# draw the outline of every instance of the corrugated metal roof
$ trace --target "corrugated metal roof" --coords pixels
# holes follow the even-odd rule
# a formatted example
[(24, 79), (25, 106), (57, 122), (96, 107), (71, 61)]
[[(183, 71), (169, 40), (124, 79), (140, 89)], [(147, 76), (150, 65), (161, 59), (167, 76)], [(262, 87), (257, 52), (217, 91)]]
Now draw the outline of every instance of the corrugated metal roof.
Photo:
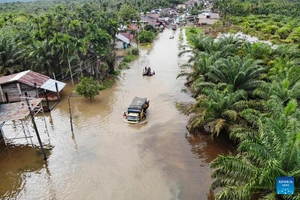
[(32, 70), (29, 70), (7, 76), (1, 77), (0, 78), (0, 85), (3, 84), (12, 82), (16, 81), (33, 87), (35, 83), (38, 88), (40, 88), (45, 89), (51, 91), (56, 92), (55, 82), (57, 82), (59, 91), (61, 91), (66, 84), (62, 82), (54, 80), (47, 76), (36, 72), (30, 71)]
[(128, 44), (130, 43), (130, 40), (124, 36), (120, 34), (116, 34), (118, 35), (116, 37), (122, 41)]
[(0, 84), (3, 84), (16, 81), (20, 82), (27, 85), (34, 86), (34, 83), (36, 83), (38, 87), (39, 87), (45, 83), (50, 77), (44, 75), (36, 72), (30, 71), (32, 70), (28, 70), (26, 71), (25, 71), (10, 75), (2, 77), (0, 77)]
[(11, 75), (0, 77), (0, 85), (3, 84), (7, 83), (12, 82), (11, 80), (18, 74), (13, 74)]
[(65, 86), (67, 84), (53, 79), (48, 79), (40, 88), (44, 89), (49, 91), (56, 92), (56, 88), (55, 83), (57, 83), (58, 87), (58, 91), (60, 92)]
[[(26, 102), (15, 102), (17, 103), (1, 104), (0, 105), (0, 122), (14, 120), (19, 120), (23, 119), (29, 115), (29, 112), (28, 107)], [(33, 99), (28, 102), (32, 105), (31, 109), (33, 109), (39, 105), (42, 100), (43, 99)]]
[[(26, 72), (28, 73), (25, 73), (17, 79), (17, 81), (27, 85), (34, 86), (34, 83), (36, 83), (37, 87), (40, 87), (49, 79), (51, 78), (49, 77), (39, 73), (35, 72), (29, 70), (29, 71)], [(24, 72), (19, 72), (22, 73)]]

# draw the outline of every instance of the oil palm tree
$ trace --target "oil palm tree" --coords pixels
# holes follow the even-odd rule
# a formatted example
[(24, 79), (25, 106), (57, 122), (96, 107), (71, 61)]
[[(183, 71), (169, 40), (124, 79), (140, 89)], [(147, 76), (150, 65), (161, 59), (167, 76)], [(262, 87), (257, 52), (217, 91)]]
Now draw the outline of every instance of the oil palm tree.
[(272, 80), (280, 81), (284, 79), (289, 79), (292, 85), (293, 84), (298, 81), (300, 80), (299, 73), (300, 75), (300, 69), (299, 67), (300, 63), (300, 59), (298, 58), (289, 58), (281, 57), (277, 57), (269, 63), (271, 67), (268, 73), (268, 77), (271, 81)]
[(266, 69), (261, 66), (260, 67), (261, 61), (247, 58), (242, 58), (235, 56), (237, 57), (230, 57), (226, 59), (222, 59), (217, 62), (211, 67), (211, 71), (207, 74), (208, 80), (216, 85), (216, 86), (221, 83), (227, 85), (232, 85), (234, 92), (241, 89), (247, 91), (250, 95), (254, 89), (255, 89), (264, 82), (260, 77), (265, 73)]
[(267, 100), (271, 98), (280, 100), (283, 104), (284, 105), (285, 105), (292, 99), (300, 99), (300, 81), (294, 83), (292, 84), (287, 78), (280, 81), (272, 81), (272, 83), (265, 83), (255, 90), (254, 93), (257, 96), (265, 100)]
[(185, 75), (187, 80), (186, 85), (190, 86), (196, 82), (203, 81), (207, 82), (207, 73), (210, 72), (210, 66), (211, 66), (216, 62), (218, 58), (214, 55), (205, 54), (201, 54), (195, 59), (193, 64), (187, 64), (180, 66), (183, 68), (187, 67), (187, 66), (192, 68), (192, 71), (189, 72), (185, 71), (181, 72), (177, 77), (177, 78)]
[(20, 67), (20, 63), (19, 62), (24, 51), (19, 48), (18, 44), (16, 44), (14, 40), (6, 37), (0, 37), (0, 69), (1, 73), (5, 74), (9, 74), (15, 72), (15, 71), (19, 71)]
[(41, 42), (39, 41), (35, 41), (31, 46), (29, 49), (29, 58), (31, 61), (32, 65), (32, 70), (41, 72), (47, 74), (49, 77), (55, 71), (53, 70), (54, 64), (54, 54), (52, 50), (52, 47), (47, 39), (45, 39), (45, 40)]
[(261, 60), (265, 62), (266, 65), (269, 62), (270, 58), (271, 50), (271, 46), (265, 43), (255, 43), (245, 42), (242, 46), (240, 53), (241, 54), (247, 57), (249, 57), (255, 60)]
[[(221, 188), (223, 189), (216, 195), (216, 199), (234, 199), (247, 200), (255, 197), (255, 199), (300, 199), (300, 155), (300, 127), (298, 121), (300, 114), (297, 106), (297, 102), (293, 100), (289, 102), (287, 106), (283, 108), (279, 101), (272, 100), (268, 102), (269, 106), (273, 108), (271, 113), (261, 116), (258, 122), (259, 125), (258, 134), (253, 137), (246, 140), (242, 141), (238, 148), (238, 152), (236, 155), (220, 156), (211, 163), (211, 168), (213, 168), (212, 176), (215, 181), (211, 184), (212, 189)], [(279, 197), (276, 193), (276, 178), (280, 176), (294, 176), (296, 185), (294, 195), (284, 196)]]
[(202, 128), (203, 127), (214, 136), (218, 136), (223, 130), (227, 130), (234, 124), (239, 120), (239, 112), (247, 107), (247, 94), (245, 91), (241, 90), (234, 92), (229, 87), (228, 91), (224, 91), (212, 90), (208, 89), (203, 91), (205, 94), (199, 96), (195, 105), (190, 108), (189, 113), (194, 113), (194, 114), (189, 121), (188, 128), (191, 132)]

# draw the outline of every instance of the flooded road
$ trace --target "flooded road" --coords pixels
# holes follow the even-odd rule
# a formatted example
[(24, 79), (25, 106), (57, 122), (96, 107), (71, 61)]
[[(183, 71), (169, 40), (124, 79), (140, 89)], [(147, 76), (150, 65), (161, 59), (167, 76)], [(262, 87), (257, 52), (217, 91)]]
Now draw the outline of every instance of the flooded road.
[[(43, 161), (39, 151), (39, 147), (33, 148), (19, 146), (11, 147), (0, 156), (0, 197), (5, 198), (28, 199), (76, 199), (127, 200), (138, 199), (150, 200), (201, 199), (206, 200), (211, 199), (209, 189), (211, 181), (209, 163), (219, 154), (227, 154), (228, 148), (223, 144), (217, 141), (212, 142), (209, 136), (191, 136), (186, 129), (188, 117), (180, 112), (176, 107), (176, 102), (190, 103), (194, 101), (188, 93), (183, 93), (185, 78), (175, 79), (181, 70), (179, 66), (187, 61), (187, 57), (178, 58), (179, 37), (180, 31), (165, 30), (150, 47), (143, 48), (140, 58), (131, 64), (129, 69), (122, 71), (117, 81), (112, 88), (103, 91), (92, 101), (79, 97), (70, 97), (72, 110), (74, 134), (70, 130), (68, 103), (68, 95), (72, 92), (73, 88), (69, 83), (62, 93), (62, 100), (53, 111), (45, 116), (48, 132), (44, 125), (43, 117), (38, 117), (37, 122), (41, 137), (44, 144), (52, 148), (49, 153), (47, 161)], [(146, 97), (150, 100), (150, 106), (147, 113), (148, 122), (141, 125), (130, 125), (123, 122), (122, 115), (135, 96)], [(143, 77), (142, 73), (144, 66), (150, 66), (157, 74), (152, 77)], [(35, 134), (33, 138), (34, 143), (38, 144)], [(174, 35), (175, 39), (169, 39), (169, 35)], [(15, 141), (20, 144), (20, 139)]]

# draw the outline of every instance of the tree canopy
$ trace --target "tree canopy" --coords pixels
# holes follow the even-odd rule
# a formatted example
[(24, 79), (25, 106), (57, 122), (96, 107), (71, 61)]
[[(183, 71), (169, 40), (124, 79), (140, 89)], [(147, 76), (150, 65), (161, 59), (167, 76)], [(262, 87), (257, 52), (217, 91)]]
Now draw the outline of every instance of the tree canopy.
[(100, 83), (99, 85), (96, 80), (95, 80), (91, 77), (82, 77), (78, 85), (77, 84), (75, 89), (77, 94), (78, 94), (85, 97), (86, 98), (92, 99), (97, 95), (98, 95), (101, 89)]

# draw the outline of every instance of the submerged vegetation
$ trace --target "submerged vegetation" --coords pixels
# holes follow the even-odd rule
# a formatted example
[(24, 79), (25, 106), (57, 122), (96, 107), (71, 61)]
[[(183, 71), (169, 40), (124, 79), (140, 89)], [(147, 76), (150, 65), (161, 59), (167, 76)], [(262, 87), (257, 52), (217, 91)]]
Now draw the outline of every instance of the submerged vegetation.
[[(223, 135), (230, 137), (237, 146), (237, 152), (228, 156), (220, 156), (211, 163), (213, 181), (211, 189), (222, 188), (216, 195), (216, 199), (300, 199), (300, 128), (299, 124), (300, 116), (299, 102), (300, 96), (300, 50), (298, 44), (299, 14), (300, 6), (299, 2), (277, 1), (272, 1), (253, 3), (238, 0), (216, 1), (214, 8), (220, 9), (223, 21), (229, 20), (233, 23), (232, 27), (240, 26), (239, 30), (243, 31), (254, 36), (259, 36), (263, 35), (262, 39), (268, 39), (277, 44), (276, 48), (265, 43), (251, 43), (243, 39), (231, 36), (214, 39), (203, 34), (192, 31), (187, 32), (190, 49), (181, 51), (180, 55), (189, 52), (193, 54), (183, 68), (192, 68), (192, 70), (183, 70), (179, 76), (186, 76), (187, 80), (186, 84), (191, 90), (196, 102), (189, 110), (190, 118), (188, 126), (189, 130), (195, 133), (206, 131), (214, 137), (219, 137)], [(276, 178), (280, 176), (293, 176), (295, 180), (295, 193), (291, 195), (276, 195)], [(289, 17), (284, 17), (289, 9)]]

